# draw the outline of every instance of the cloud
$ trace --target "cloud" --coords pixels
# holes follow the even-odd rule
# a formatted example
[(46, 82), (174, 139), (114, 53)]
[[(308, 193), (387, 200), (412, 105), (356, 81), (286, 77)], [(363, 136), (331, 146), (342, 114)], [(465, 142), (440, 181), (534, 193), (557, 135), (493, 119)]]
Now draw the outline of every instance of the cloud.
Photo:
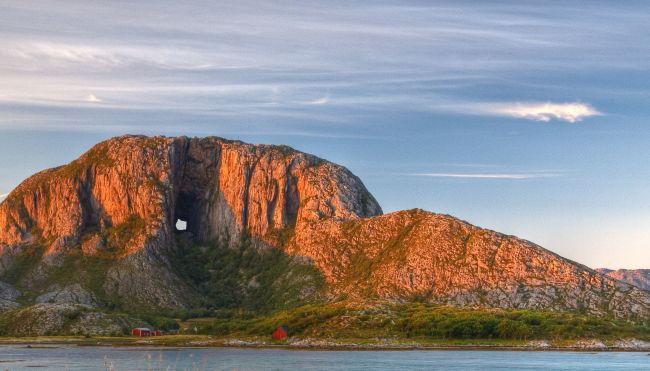
[(530, 173), (528, 174), (514, 173), (443, 173), (416, 173), (408, 175), (427, 177), (450, 178), (480, 179), (510, 179), (515, 180), (539, 178), (555, 177), (559, 174), (545, 173)]
[(553, 103), (547, 102), (545, 103), (500, 103), (487, 105), (479, 110), (487, 113), (502, 116), (507, 116), (545, 122), (548, 122), (553, 119), (574, 123), (581, 121), (585, 118), (602, 115), (603, 114), (588, 104), (576, 102), (570, 103)]
[[(579, 120), (588, 116), (537, 110), (531, 113), (530, 103), (519, 106), (511, 103), (534, 90), (538, 95), (528, 99), (566, 96), (568, 90), (581, 92), (580, 98), (589, 101), (599, 99), (596, 89), (609, 90), (617, 94), (632, 94), (632, 86), (602, 86), (604, 79), (572, 79), (569, 85), (567, 78), (626, 67), (643, 72), (650, 52), (637, 46), (645, 42), (622, 35), (646, 35), (647, 23), (635, 8), (603, 6), (577, 10), (566, 6), (504, 5), (471, 6), (456, 2), (429, 4), (360, 1), (337, 8), (310, 1), (274, 6), (262, 1), (246, 1), (223, 5), (182, 6), (174, 2), (156, 7), (146, 0), (123, 6), (88, 7), (82, 2), (70, 2), (62, 5), (19, 2), (5, 6), (0, 14), (0, 24), (6, 25), (0, 32), (0, 116), (10, 117), (12, 126), (27, 114), (49, 110), (52, 130), (58, 128), (56, 121), (72, 121), (103, 132), (105, 125), (86, 113), (94, 109), (141, 127), (158, 128), (158, 119), (150, 113), (167, 109), (193, 116), (197, 114), (228, 115), (223, 121), (233, 126), (266, 117), (308, 115), (310, 120), (345, 122), (359, 126), (396, 114), (473, 114), (545, 120)], [(485, 104), (498, 93), (502, 104)], [(303, 125), (307, 118), (293, 121), (294, 125)], [(570, 18), (572, 22), (557, 18), (558, 13)], [(606, 27), (594, 19), (608, 19)], [(132, 17), (146, 12), (146, 19)], [(22, 109), (7, 112), (18, 104)], [(22, 126), (37, 126), (26, 121)], [(643, 92), (641, 85), (633, 90)]]
[(323, 105), (329, 103), (329, 101), (330, 101), (328, 97), (324, 97), (317, 99), (307, 102), (307, 104), (312, 105)]
[(0, 201), (5, 199), (9, 194), (10, 193), (6, 193), (4, 194), (0, 194)]
[(124, 62), (116, 53), (101, 48), (84, 45), (75, 45), (55, 44), (38, 42), (9, 48), (10, 55), (12, 54), (25, 60), (44, 62), (62, 62), (69, 63), (88, 64), (96, 66), (107, 66), (116, 67)]
[(87, 96), (85, 100), (87, 102), (94, 103), (98, 103), (102, 102), (102, 100), (98, 98), (93, 94), (91, 94)]

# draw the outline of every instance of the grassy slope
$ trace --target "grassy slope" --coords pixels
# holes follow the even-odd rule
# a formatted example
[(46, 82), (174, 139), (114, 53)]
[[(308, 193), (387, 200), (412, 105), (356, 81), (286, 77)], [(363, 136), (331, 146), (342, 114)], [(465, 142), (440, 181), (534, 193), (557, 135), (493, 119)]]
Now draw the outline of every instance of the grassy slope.
[(174, 258), (173, 266), (177, 268), (179, 275), (197, 289), (203, 296), (203, 309), (212, 310), (240, 308), (261, 313), (267, 313), (278, 310), (292, 308), (311, 302), (317, 302), (325, 286), (324, 278), (314, 266), (300, 261), (276, 248), (257, 249), (245, 232), (234, 248), (228, 246), (228, 241), (214, 242), (202, 246), (196, 245), (181, 237), (176, 240), (178, 248)]
[(265, 336), (281, 325), (288, 325), (292, 335), (302, 337), (336, 339), (366, 339), (389, 338), (418, 341), (479, 339), (492, 340), (519, 340), (546, 339), (563, 340), (585, 338), (615, 339), (632, 337), (650, 341), (650, 322), (637, 324), (606, 318), (597, 318), (573, 313), (541, 312), (522, 310), (504, 310), (462, 309), (436, 305), (414, 304), (367, 304), (340, 302), (321, 305), (308, 305), (263, 316), (255, 316), (248, 312), (236, 312), (209, 320), (205, 319), (183, 323), (182, 327), (191, 329), (195, 327), (202, 333), (223, 336)]

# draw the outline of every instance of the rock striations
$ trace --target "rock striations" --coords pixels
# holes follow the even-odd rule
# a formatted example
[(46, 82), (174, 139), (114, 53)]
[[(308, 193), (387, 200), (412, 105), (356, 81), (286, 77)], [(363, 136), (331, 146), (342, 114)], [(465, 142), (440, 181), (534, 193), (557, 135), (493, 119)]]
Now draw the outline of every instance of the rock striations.
[[(1, 307), (7, 310), (29, 303), (115, 307), (124, 309), (192, 307), (199, 295), (174, 266), (173, 256), (177, 251), (178, 235), (183, 233), (199, 245), (213, 240), (234, 241), (243, 233), (251, 235), (258, 249), (278, 248), (317, 267), (327, 283), (327, 298), (382, 299), (397, 301), (423, 300), (457, 305), (554, 310), (577, 310), (629, 318), (650, 315), (650, 293), (606, 276), (554, 254), (527, 241), (485, 230), (448, 216), (413, 210), (383, 215), (378, 203), (356, 176), (343, 167), (284, 146), (254, 145), (212, 137), (208, 138), (122, 136), (101, 143), (68, 165), (35, 174), (14, 190), (0, 206), (0, 247)], [(176, 220), (187, 220), (187, 232), (175, 231)]]

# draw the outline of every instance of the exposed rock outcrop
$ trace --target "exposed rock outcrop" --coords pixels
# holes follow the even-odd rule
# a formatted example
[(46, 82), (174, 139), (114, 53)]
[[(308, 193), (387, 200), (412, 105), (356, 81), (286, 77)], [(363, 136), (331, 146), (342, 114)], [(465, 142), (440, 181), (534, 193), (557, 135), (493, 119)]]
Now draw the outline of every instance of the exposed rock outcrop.
[(0, 281), (0, 312), (18, 308), (20, 305), (16, 300), (23, 294), (11, 285), (5, 282)]
[(0, 299), (13, 301), (20, 297), (22, 293), (11, 285), (5, 282), (0, 281)]
[(78, 284), (73, 284), (63, 287), (59, 287), (57, 286), (49, 288), (50, 291), (37, 297), (35, 300), (36, 303), (57, 303), (80, 304), (91, 307), (96, 306), (97, 300), (94, 294), (84, 289)]

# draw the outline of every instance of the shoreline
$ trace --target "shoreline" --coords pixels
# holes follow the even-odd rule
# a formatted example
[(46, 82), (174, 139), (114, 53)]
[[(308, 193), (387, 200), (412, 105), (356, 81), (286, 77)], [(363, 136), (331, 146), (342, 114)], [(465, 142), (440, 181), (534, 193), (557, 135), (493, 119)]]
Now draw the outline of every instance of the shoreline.
[(390, 343), (378, 342), (374, 343), (352, 342), (317, 339), (292, 339), (285, 343), (281, 342), (275, 343), (258, 339), (216, 338), (205, 336), (184, 336), (173, 335), (158, 337), (154, 340), (131, 337), (97, 337), (93, 338), (77, 337), (51, 336), (16, 338), (17, 337), (4, 338), (0, 337), (0, 346), (25, 346), (26, 348), (39, 349), (57, 348), (58, 346), (101, 347), (130, 348), (161, 348), (189, 349), (220, 348), (262, 349), (274, 349), (303, 351), (307, 350), (320, 351), (412, 351), (416, 350), (429, 351), (521, 351), (584, 352), (647, 352), (650, 357), (650, 344), (643, 342), (628, 346), (606, 345), (599, 340), (591, 339), (585, 339), (579, 340), (570, 345), (552, 345), (545, 341), (531, 341), (518, 344), (497, 344), (491, 343), (457, 344), (440, 342), (422, 343), (414, 342), (402, 343), (398, 341)]

